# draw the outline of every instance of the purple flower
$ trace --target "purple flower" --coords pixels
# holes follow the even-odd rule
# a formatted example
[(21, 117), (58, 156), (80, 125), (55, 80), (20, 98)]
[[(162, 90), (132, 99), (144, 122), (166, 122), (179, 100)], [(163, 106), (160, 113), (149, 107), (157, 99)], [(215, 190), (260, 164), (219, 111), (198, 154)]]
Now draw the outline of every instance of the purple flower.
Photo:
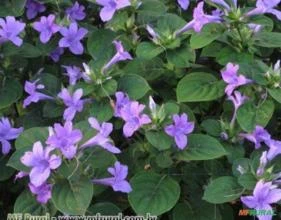
[(37, 201), (41, 204), (46, 204), (51, 198), (51, 194), (52, 186), (51, 184), (43, 183), (42, 185), (38, 186), (36, 186), (31, 183), (29, 183), (29, 188), (32, 193), (37, 196), (36, 197)]
[(104, 6), (103, 7), (100, 12), (100, 16), (103, 22), (111, 20), (116, 11), (120, 9), (124, 8), (131, 5), (130, 0), (96, 0), (96, 3), (102, 6)]
[(93, 182), (94, 183), (103, 185), (110, 186), (112, 187), (114, 191), (120, 191), (126, 193), (128, 193), (132, 191), (132, 189), (129, 183), (126, 179), (126, 178), (128, 174), (128, 168), (126, 165), (122, 165), (119, 161), (115, 162), (114, 167), (110, 167), (109, 166), (108, 171), (113, 177), (106, 178), (100, 179), (96, 179), (92, 180)]
[(258, 177), (259, 176), (262, 176), (264, 173), (264, 169), (266, 166), (268, 162), (267, 153), (268, 155), (267, 151), (264, 151), (261, 156), (260, 159), (260, 163), (256, 173)]
[(258, 32), (262, 29), (262, 25), (251, 23), (247, 24), (247, 26), (254, 32), (252, 33), (257, 33)]
[(152, 41), (156, 43), (157, 43), (159, 38), (160, 38), (159, 34), (155, 32), (155, 31), (150, 25), (146, 25), (146, 29), (152, 38)]
[(36, 103), (41, 100), (50, 100), (54, 99), (53, 97), (46, 95), (40, 92), (35, 91), (39, 89), (43, 89), (46, 87), (42, 84), (38, 84), (37, 86), (37, 81), (38, 83), (39, 79), (33, 82), (27, 81), (26, 80), (24, 90), (30, 95), (24, 100), (23, 107), (25, 108), (32, 103)]
[(34, 150), (26, 152), (21, 158), (21, 162), (26, 166), (31, 168), (31, 172), (29, 173), (30, 181), (35, 187), (38, 187), (42, 185), (49, 177), (51, 173), (51, 170), (57, 169), (61, 164), (61, 162), (62, 162), (60, 157), (56, 155), (51, 155), (50, 157), (50, 152), (55, 148), (47, 147), (44, 150), (40, 141), (39, 141), (35, 143), (34, 142), (33, 149)]
[(281, 141), (270, 139), (265, 142), (266, 144), (269, 148), (267, 155), (267, 159), (270, 160), (274, 159), (277, 155), (281, 154)]
[(12, 16), (8, 16), (6, 17), (6, 21), (2, 18), (0, 18), (0, 42), (10, 41), (17, 46), (21, 46), (23, 42), (23, 40), (18, 36), (24, 29), (26, 25), (27, 24), (18, 21)]
[(221, 19), (222, 18), (218, 15), (209, 15), (205, 14), (203, 9), (204, 5), (204, 2), (200, 2), (194, 10), (193, 13), (193, 19), (182, 28), (176, 31), (175, 34), (177, 36), (191, 29), (194, 29), (195, 32), (200, 32), (201, 30), (204, 26), (205, 25), (209, 23), (220, 23)]
[(66, 13), (69, 17), (71, 21), (77, 21), (75, 20), (79, 21), (83, 20), (86, 16), (85, 11), (84, 13), (85, 7), (82, 5), (78, 5), (80, 4), (76, 1), (74, 5), (71, 7), (66, 9)]
[(234, 122), (236, 118), (237, 112), (240, 106), (243, 105), (248, 98), (247, 96), (243, 96), (239, 91), (234, 91), (234, 95), (229, 96), (228, 99), (228, 100), (232, 101), (232, 102), (234, 105), (234, 112), (231, 122), (232, 125), (234, 125)]
[(28, 19), (32, 19), (36, 17), (39, 13), (43, 12), (47, 9), (46, 8), (43, 4), (38, 2), (34, 0), (27, 0), (26, 6), (25, 6), (27, 9), (26, 14)]
[(238, 87), (242, 85), (249, 84), (247, 83), (253, 82), (245, 77), (246, 76), (240, 75), (238, 76), (239, 65), (235, 65), (231, 63), (228, 63), (225, 70), (221, 71), (221, 74), (224, 81), (228, 84), (225, 89), (225, 93), (229, 96), (231, 95), (234, 90)]
[(145, 107), (145, 105), (140, 104), (136, 101), (132, 101), (124, 106), (120, 111), (121, 117), (125, 122), (124, 126), (123, 127), (123, 133), (125, 136), (126, 137), (131, 137), (134, 133), (136, 131), (141, 127), (146, 124), (152, 123), (151, 122), (151, 120), (148, 115), (142, 113)]
[(84, 54), (83, 53), (84, 49), (82, 44), (80, 41), (85, 37), (88, 32), (85, 28), (79, 28), (77, 23), (74, 22), (70, 24), (69, 28), (64, 27), (60, 29), (60, 32), (63, 37), (59, 42), (59, 46), (63, 48), (69, 48), (72, 53), (76, 55)]
[(55, 62), (58, 62), (60, 58), (60, 56), (64, 53), (64, 49), (59, 47), (58, 47), (50, 53), (50, 55), (51, 59)]
[(40, 41), (45, 44), (46, 43), (51, 39), (52, 35), (56, 33), (60, 30), (60, 26), (56, 24), (55, 23), (55, 15), (52, 14), (47, 17), (43, 16), (40, 18), (40, 22), (34, 22), (33, 27), (34, 29), (40, 33)]
[(69, 84), (71, 85), (75, 85), (77, 81), (83, 77), (83, 75), (82, 71), (79, 67), (75, 66), (63, 66), (66, 70), (66, 74), (69, 78)]
[(177, 0), (178, 3), (183, 10), (187, 10), (189, 6), (190, 2), (189, 0)]
[(256, 15), (268, 13), (275, 15), (280, 21), (281, 19), (281, 11), (274, 9), (274, 8), (278, 6), (278, 5), (281, 1), (281, 0), (257, 0), (256, 4), (256, 8), (250, 11), (245, 15), (250, 16)]
[[(264, 182), (263, 180), (259, 180), (261, 181), (258, 181), (253, 192), (253, 196), (243, 196), (242, 195), (241, 200), (247, 207), (258, 210), (263, 210), (272, 211), (272, 206), (271, 208), (270, 204), (277, 203), (281, 198), (281, 189), (277, 189), (277, 186), (272, 184), (272, 182)], [(272, 219), (272, 216), (259, 215), (258, 218), (260, 220), (268, 220)]]
[(93, 128), (99, 132), (93, 137), (84, 144), (81, 146), (84, 148), (92, 146), (98, 145), (112, 153), (121, 153), (121, 151), (116, 147), (113, 144), (109, 137), (109, 136), (113, 129), (113, 125), (110, 123), (108, 123), (104, 122), (100, 125), (96, 118), (91, 117), (88, 120), (92, 128)]
[(67, 121), (64, 126), (58, 123), (54, 124), (54, 131), (51, 127), (50, 130), (50, 135), (45, 143), (55, 148), (59, 149), (62, 153), (67, 159), (71, 159), (76, 155), (77, 149), (77, 143), (81, 140), (83, 136), (80, 130), (78, 129), (74, 129), (73, 131), (73, 127), (72, 122), (68, 121)]
[(28, 176), (29, 174), (27, 172), (21, 171), (17, 173), (14, 180), (15, 181), (24, 177)]
[(131, 55), (126, 51), (125, 50), (123, 46), (121, 41), (113, 41), (114, 44), (116, 49), (116, 53), (108, 63), (102, 68), (102, 72), (103, 72), (108, 69), (113, 65), (121, 61), (130, 60), (132, 60), (133, 59)]
[(255, 144), (255, 148), (257, 149), (261, 147), (261, 142), (265, 142), (270, 140), (271, 138), (270, 134), (261, 126), (257, 125), (255, 128), (255, 130), (250, 134), (246, 134), (244, 133), (240, 134), (240, 136), (246, 139)]
[(188, 120), (188, 116), (184, 113), (181, 115), (173, 115), (173, 120), (174, 124), (170, 125), (165, 127), (165, 132), (170, 136), (174, 137), (174, 139), (179, 149), (183, 150), (187, 145), (188, 143), (187, 135), (191, 133), (194, 129), (194, 122), (189, 122)]
[(130, 99), (129, 99), (128, 95), (122, 92), (116, 92), (115, 94), (116, 100), (116, 102), (114, 108), (114, 116), (117, 117), (121, 117), (121, 109), (126, 105), (130, 103)]
[(8, 142), (15, 139), (23, 132), (23, 128), (22, 127), (18, 128), (13, 128), (8, 118), (2, 117), (0, 121), (0, 142), (2, 146), (2, 153), (5, 155), (9, 153), (11, 149), (11, 144)]
[(74, 92), (72, 96), (71, 95), (68, 90), (64, 88), (58, 95), (58, 97), (62, 99), (64, 103), (67, 107), (64, 112), (63, 118), (65, 119), (63, 120), (71, 121), (75, 116), (77, 112), (82, 112), (84, 106), (85, 100), (81, 100), (81, 99), (83, 95), (83, 91), (82, 89), (78, 89)]

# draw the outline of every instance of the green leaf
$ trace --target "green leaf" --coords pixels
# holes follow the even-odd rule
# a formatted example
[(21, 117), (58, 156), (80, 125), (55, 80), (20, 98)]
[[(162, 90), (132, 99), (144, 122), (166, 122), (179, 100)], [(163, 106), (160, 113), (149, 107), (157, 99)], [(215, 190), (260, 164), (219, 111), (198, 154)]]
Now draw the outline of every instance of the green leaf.
[(256, 125), (260, 125), (264, 127), (267, 125), (273, 114), (274, 110), (274, 102), (271, 100), (266, 100), (261, 104), (257, 107), (258, 106), (255, 106), (253, 102), (248, 102), (241, 107), (239, 109), (237, 113), (237, 119), (239, 124), (243, 130), (247, 132), (251, 132), (254, 128)]
[(157, 21), (157, 32), (162, 34), (165, 35), (171, 35), (177, 30), (183, 27), (186, 23), (186, 21), (177, 15), (175, 14), (166, 13), (165, 15), (160, 17)]
[(6, 80), (2, 88), (0, 88), (0, 110), (4, 108), (8, 107), (14, 103), (19, 99), (22, 97), (22, 90), (23, 90), (22, 86), (17, 80), (8, 78), (10, 79), (6, 79)]
[(178, 82), (176, 93), (177, 91), (177, 100), (180, 102), (194, 102), (209, 101), (217, 99), (223, 96), (224, 94), (224, 89), (225, 85), (223, 81), (218, 81), (212, 74), (200, 72), (195, 72), (197, 73), (192, 73), (187, 75), (182, 79)]
[(70, 215), (84, 215), (89, 206), (92, 199), (93, 193), (93, 185), (89, 179), (87, 177), (81, 176), (80, 178), (73, 180), (69, 179), (69, 180), (65, 179), (57, 181), (53, 187), (52, 194), (52, 200), (56, 208), (63, 213)]
[(138, 46), (136, 50), (137, 57), (140, 58), (144, 59), (148, 59), (148, 60), (153, 58), (160, 54), (164, 51), (164, 48), (160, 46), (154, 44), (150, 42), (141, 42)]
[(203, 200), (205, 200), (210, 203), (216, 204), (220, 204), (238, 199), (243, 192), (243, 188), (238, 184), (236, 178), (229, 176), (224, 176), (216, 179), (210, 182), (206, 188), (204, 192)]
[(272, 98), (273, 98), (279, 103), (281, 103), (281, 89), (280, 88), (276, 89), (278, 88), (274, 89), (268, 89), (268, 91)]
[(156, 148), (161, 151), (164, 150), (166, 150), (170, 148), (173, 142), (172, 143), (172, 139), (163, 132), (161, 131), (147, 131), (145, 134), (146, 137), (150, 144), (151, 144)]
[(268, 48), (276, 48), (281, 47), (281, 33), (277, 32), (260, 32), (254, 37), (255, 43), (255, 45)]
[(137, 214), (144, 215), (149, 212), (152, 215), (160, 215), (172, 209), (175, 205), (179, 198), (180, 194), (180, 188), (177, 182), (168, 176), (167, 175), (163, 176), (152, 172), (147, 173), (143, 172), (137, 174), (131, 179), (131, 183), (133, 191), (128, 195), (129, 202), (133, 209)]
[(116, 36), (116, 33), (108, 29), (99, 29), (97, 30), (92, 32), (88, 39), (87, 44), (87, 48), (91, 56), (96, 60), (102, 60), (105, 62), (110, 59), (114, 52), (114, 48), (112, 43)]
[(43, 116), (47, 118), (54, 118), (61, 117), (61, 115), (63, 115), (64, 110), (64, 106), (51, 101), (44, 103), (43, 112)]
[(201, 124), (201, 125), (205, 131), (209, 134), (213, 136), (219, 137), (220, 136), (222, 131), (220, 122), (218, 120), (210, 119), (206, 119), (208, 120), (204, 120)]
[(141, 98), (150, 90), (150, 86), (149, 85), (145, 79), (138, 75), (132, 74), (127, 74), (119, 79), (118, 84), (118, 89), (123, 91), (127, 93), (128, 94), (130, 98), (137, 100)]
[(166, 8), (165, 4), (161, 1), (155, 0), (145, 0), (147, 1), (143, 1), (137, 11), (138, 16), (137, 17), (138, 22), (145, 25), (155, 20), (166, 12)]
[(179, 160), (187, 161), (198, 160), (209, 160), (218, 158), (223, 156), (227, 154), (225, 150), (218, 140), (210, 136), (201, 134), (192, 134), (188, 136), (188, 146), (182, 151), (177, 154)]
[(208, 45), (218, 38), (223, 35), (224, 30), (223, 26), (220, 24), (208, 24), (203, 28), (201, 32), (197, 33), (194, 33), (191, 37), (190, 41), (190, 45), (192, 49), (198, 49), (204, 47)]
[(113, 109), (110, 104), (108, 100), (107, 99), (105, 100), (95, 101), (91, 104), (90, 115), (96, 118), (101, 122), (107, 121), (111, 119), (113, 115)]
[(17, 17), (22, 15), (24, 12), (24, 8), (27, 0), (12, 0), (8, 1), (4, 0), (6, 1), (1, 2), (0, 11), (0, 17), (13, 16)]
[(244, 174), (239, 176), (238, 179), (238, 183), (246, 189), (248, 190), (252, 190), (254, 189), (257, 182), (258, 181), (252, 173), (246, 173)]
[(190, 67), (191, 63), (194, 63), (196, 58), (195, 51), (188, 46), (186, 45), (174, 50), (171, 50), (167, 51), (167, 57), (168, 61), (177, 67), (180, 68)]
[(46, 127), (35, 127), (24, 131), (17, 139), (15, 143), (15, 145), (16, 149), (20, 149), (23, 148), (28, 147), (32, 148), (33, 144), (38, 141), (41, 141), (42, 145), (46, 140), (48, 136), (48, 128)]
[(195, 211), (191, 209), (193, 208), (184, 203), (178, 203), (175, 207), (172, 212), (172, 220), (180, 220), (195, 219), (194, 212)]
[(50, 216), (54, 216), (57, 211), (53, 205), (49, 204), (43, 206), (38, 202), (37, 202), (35, 197), (27, 190), (25, 190), (19, 195), (15, 203), (14, 208), (14, 213), (18, 213), (34, 215), (46, 215), (47, 212), (48, 214), (49, 212)]
[(40, 49), (28, 43), (22, 43), (24, 44), (20, 47), (18, 47), (11, 43), (8, 43), (3, 46), (3, 52), (5, 55), (6, 56), (12, 56), (16, 55), (27, 58), (33, 58), (41, 56), (42, 54)]

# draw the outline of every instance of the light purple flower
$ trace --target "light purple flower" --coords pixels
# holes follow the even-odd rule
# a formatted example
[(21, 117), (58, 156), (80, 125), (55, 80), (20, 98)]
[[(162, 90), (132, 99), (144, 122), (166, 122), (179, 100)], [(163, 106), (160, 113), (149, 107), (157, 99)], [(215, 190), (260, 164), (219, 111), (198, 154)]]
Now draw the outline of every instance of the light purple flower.
[(113, 125), (110, 123), (108, 123), (104, 122), (100, 125), (97, 119), (92, 117), (91, 116), (88, 120), (92, 128), (93, 128), (99, 132), (92, 138), (82, 145), (82, 148), (84, 148), (98, 145), (110, 152), (113, 153), (121, 153), (121, 152), (118, 148), (114, 146), (112, 141), (111, 141), (109, 136), (111, 133), (113, 129)]
[(209, 15), (205, 14), (203, 9), (204, 5), (204, 4), (203, 0), (202, 2), (198, 3), (197, 7), (194, 9), (193, 14), (193, 19), (182, 28), (176, 31), (175, 34), (177, 36), (191, 29), (194, 29), (195, 32), (200, 32), (201, 30), (206, 24), (211, 23), (220, 23), (221, 21), (221, 17), (218, 15)]
[(148, 115), (142, 113), (145, 107), (145, 105), (140, 104), (136, 101), (132, 101), (124, 106), (120, 111), (121, 118), (125, 121), (125, 123), (123, 127), (123, 133), (125, 137), (131, 137), (134, 133), (135, 132), (144, 125), (151, 123), (151, 120)]
[(47, 17), (43, 16), (41, 17), (39, 22), (34, 22), (33, 27), (34, 29), (40, 33), (40, 41), (45, 44), (46, 43), (51, 39), (52, 35), (56, 33), (60, 30), (60, 26), (56, 24), (55, 23), (55, 15), (52, 14)]
[(36, 197), (37, 201), (41, 204), (46, 204), (51, 198), (51, 194), (52, 186), (51, 184), (43, 183), (42, 185), (38, 186), (36, 186), (31, 183), (28, 184), (30, 190)]
[(191, 133), (194, 129), (194, 122), (190, 122), (189, 123), (187, 114), (183, 113), (182, 115), (173, 115), (173, 120), (174, 124), (166, 126), (165, 128), (165, 132), (170, 136), (174, 137), (174, 139), (179, 149), (183, 150), (187, 145), (188, 143), (187, 135)]
[(255, 128), (255, 130), (250, 134), (241, 133), (240, 136), (246, 139), (255, 144), (255, 148), (257, 149), (261, 147), (261, 143), (264, 142), (269, 141), (271, 138), (270, 134), (261, 126), (257, 125)]
[(267, 155), (268, 155), (267, 151), (264, 151), (261, 156), (260, 159), (260, 163), (256, 173), (258, 177), (259, 176), (262, 176), (264, 174), (264, 170), (268, 162), (268, 160)]
[(66, 14), (68, 15), (72, 22), (73, 21), (79, 21), (83, 20), (86, 16), (85, 11), (84, 13), (85, 7), (82, 5), (78, 5), (80, 4), (76, 1), (74, 5), (71, 7), (66, 9)]
[(125, 193), (129, 193), (133, 190), (132, 189), (129, 183), (126, 179), (126, 178), (128, 174), (128, 168), (126, 165), (122, 165), (119, 161), (115, 162), (114, 167), (110, 167), (109, 166), (108, 171), (113, 177), (106, 178), (100, 179), (96, 179), (92, 180), (94, 184), (99, 184), (103, 185), (110, 186), (112, 187), (114, 191), (120, 191)]
[(33, 0), (27, 0), (26, 6), (25, 6), (27, 10), (26, 13), (28, 19), (32, 19), (34, 18), (40, 13), (44, 12), (46, 9), (46, 7), (41, 3), (37, 1)]
[(14, 181), (19, 180), (17, 179), (22, 179), (22, 178), (27, 176), (30, 174), (28, 173), (23, 171), (19, 171), (16, 175), (14, 179)]
[(80, 41), (85, 37), (88, 32), (85, 28), (79, 28), (77, 23), (74, 22), (70, 24), (69, 28), (64, 27), (60, 29), (60, 32), (63, 37), (59, 42), (59, 46), (63, 48), (69, 48), (72, 53), (76, 55), (84, 54), (83, 53), (84, 49), (82, 44)]
[(26, 166), (31, 168), (31, 172), (29, 173), (30, 181), (35, 187), (38, 187), (42, 185), (49, 177), (51, 173), (51, 170), (57, 169), (61, 164), (61, 159), (59, 156), (55, 155), (54, 154), (50, 156), (50, 152), (55, 148), (47, 147), (44, 150), (40, 141), (39, 141), (35, 143), (34, 142), (33, 149), (34, 150), (26, 152), (21, 158), (21, 162)]
[(126, 105), (130, 103), (130, 100), (127, 94), (124, 93), (119, 91), (115, 93), (116, 101), (114, 108), (114, 116), (117, 117), (121, 117), (121, 109)]
[(63, 66), (66, 70), (65, 76), (66, 74), (69, 78), (69, 84), (71, 85), (75, 85), (77, 81), (83, 77), (83, 74), (81, 68), (80, 68), (76, 66)]
[(178, 3), (183, 10), (187, 10), (189, 6), (190, 2), (189, 0), (177, 0)]
[(14, 45), (19, 46), (21, 46), (23, 42), (23, 40), (18, 36), (24, 29), (26, 25), (26, 24), (16, 20), (15, 17), (11, 16), (7, 16), (6, 18), (6, 22), (3, 18), (0, 18), (0, 42), (11, 41)]
[[(261, 210), (272, 211), (271, 203), (272, 204), (277, 203), (281, 198), (281, 189), (277, 189), (277, 186), (272, 184), (272, 182), (264, 182), (264, 180), (259, 180), (261, 181), (258, 181), (253, 192), (253, 196), (243, 196), (241, 197), (241, 201), (248, 207), (252, 209)], [(259, 215), (258, 218), (260, 220), (268, 220), (272, 219), (272, 216), (267, 215)]]
[(256, 4), (256, 8), (250, 11), (245, 15), (250, 16), (256, 15), (268, 13), (275, 15), (280, 21), (281, 19), (281, 11), (274, 9), (274, 8), (278, 6), (278, 5), (281, 1), (281, 0), (257, 0)]
[(133, 59), (131, 55), (126, 51), (125, 50), (123, 46), (121, 41), (113, 41), (114, 44), (116, 49), (116, 53), (108, 63), (102, 68), (102, 72), (106, 71), (108, 69), (113, 65), (121, 61), (130, 60), (132, 60)]
[(261, 30), (263, 26), (258, 24), (250, 23), (246, 25), (254, 32), (252, 33), (257, 33)]
[(46, 87), (42, 84), (37, 84), (39, 80), (39, 79), (33, 82), (27, 81), (26, 80), (24, 90), (30, 95), (24, 100), (23, 107), (25, 108), (32, 103), (36, 103), (41, 100), (50, 100), (54, 99), (53, 97), (49, 96), (37, 91), (38, 90), (44, 89)]
[(116, 11), (123, 8), (127, 7), (131, 5), (130, 0), (96, 0), (96, 3), (102, 6), (104, 6), (103, 7), (100, 12), (100, 16), (103, 22), (111, 20)]
[(50, 128), (50, 132), (51, 134), (45, 143), (49, 145), (60, 150), (64, 156), (68, 159), (72, 159), (76, 154), (77, 150), (77, 146), (78, 142), (82, 139), (83, 135), (79, 129), (74, 129), (73, 131), (73, 127), (72, 122), (68, 121), (64, 124), (64, 126), (58, 123), (54, 124), (54, 129)]
[(247, 96), (243, 96), (239, 91), (234, 91), (234, 95), (229, 96), (228, 99), (228, 100), (232, 101), (232, 102), (234, 106), (234, 112), (231, 122), (231, 123), (233, 126), (236, 118), (237, 112), (240, 106), (243, 105), (248, 98)]
[(269, 148), (267, 155), (268, 160), (270, 160), (274, 159), (277, 155), (281, 154), (281, 141), (270, 139), (265, 142), (266, 144)]
[(221, 74), (224, 81), (228, 84), (225, 89), (225, 93), (229, 96), (231, 95), (236, 88), (242, 85), (248, 84), (249, 83), (253, 81), (246, 78), (246, 77), (242, 75), (238, 75), (239, 65), (235, 65), (231, 63), (228, 63), (225, 70), (221, 71)]
[(157, 43), (160, 38), (160, 35), (157, 33), (155, 31), (150, 25), (146, 25), (146, 29), (152, 38), (152, 41), (156, 43)]
[(58, 47), (50, 53), (50, 55), (51, 59), (55, 62), (58, 62), (60, 58), (60, 56), (64, 53), (64, 49), (59, 47)]
[(84, 106), (85, 100), (81, 100), (81, 99), (83, 95), (83, 91), (82, 89), (78, 89), (71, 95), (68, 90), (64, 88), (58, 95), (58, 97), (62, 99), (64, 103), (67, 107), (64, 112), (63, 118), (68, 121), (72, 121), (72, 120), (75, 116), (77, 112), (82, 112)]
[(2, 153), (5, 155), (9, 153), (11, 149), (11, 144), (8, 142), (15, 139), (23, 132), (23, 128), (22, 127), (18, 128), (13, 128), (8, 118), (2, 117), (0, 120), (0, 142), (2, 146)]

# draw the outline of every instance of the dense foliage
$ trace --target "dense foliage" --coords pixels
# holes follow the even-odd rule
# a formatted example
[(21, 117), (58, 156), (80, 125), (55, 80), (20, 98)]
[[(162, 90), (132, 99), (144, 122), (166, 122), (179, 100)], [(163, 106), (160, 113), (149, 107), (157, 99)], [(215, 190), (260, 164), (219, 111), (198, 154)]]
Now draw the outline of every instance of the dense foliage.
[(33, 215), (92, 215), (99, 213), (106, 215), (145, 215), (149, 213), (161, 219), (180, 220), (226, 220), (237, 219), (245, 209), (254, 210), (259, 220), (281, 219), (280, 205), (281, 193), (281, 68), (280, 63), (281, 53), (281, 19), (280, 0), (100, 0), (5, 0), (0, 6), (0, 165), (0, 219), (5, 219), (8, 213), (29, 213)]

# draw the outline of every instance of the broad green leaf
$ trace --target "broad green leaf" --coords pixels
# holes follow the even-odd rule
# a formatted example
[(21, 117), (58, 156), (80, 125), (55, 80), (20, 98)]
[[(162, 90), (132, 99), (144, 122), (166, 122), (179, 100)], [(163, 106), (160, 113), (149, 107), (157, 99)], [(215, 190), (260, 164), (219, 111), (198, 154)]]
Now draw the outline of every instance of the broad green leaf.
[(274, 110), (274, 102), (271, 100), (267, 100), (263, 102), (258, 106), (255, 106), (253, 102), (248, 102), (241, 107), (239, 109), (237, 113), (237, 119), (239, 124), (243, 130), (247, 132), (251, 132), (254, 128), (256, 125), (260, 125), (264, 127), (267, 125), (273, 114)]
[(223, 81), (218, 81), (212, 74), (200, 72), (195, 72), (185, 76), (183, 79), (181, 79), (177, 86), (177, 100), (180, 102), (194, 102), (211, 101), (219, 98), (223, 96), (224, 94), (224, 89), (225, 85)]
[(136, 100), (141, 98), (150, 90), (150, 86), (149, 85), (145, 79), (138, 75), (132, 74), (127, 74), (120, 78), (118, 82), (118, 89), (123, 91), (127, 93), (129, 96), (131, 98)]
[(89, 37), (87, 43), (87, 48), (91, 56), (96, 60), (102, 60), (105, 62), (110, 59), (114, 52), (114, 47), (112, 43), (116, 36), (116, 33), (108, 29), (99, 29), (97, 30), (92, 32), (92, 33)]
[(96, 118), (101, 122), (107, 121), (111, 119), (113, 115), (113, 109), (108, 100), (106, 99), (107, 100), (93, 101), (93, 103), (91, 105), (90, 112), (90, 116), (92, 116)]
[(162, 175), (151, 172), (147, 173), (143, 172), (135, 175), (131, 180), (131, 184), (133, 191), (129, 194), (128, 199), (129, 197), (129, 202), (133, 209), (137, 214), (144, 215), (149, 212), (152, 215), (160, 215), (172, 209), (175, 205), (179, 198), (180, 194), (180, 188), (177, 182), (168, 176), (166, 175), (162, 176)]
[(208, 24), (203, 28), (201, 32), (198, 33), (194, 33), (191, 37), (190, 41), (190, 45), (192, 49), (198, 49), (206, 46), (211, 43), (218, 38), (223, 35), (224, 30), (223, 26), (220, 24)]
[(172, 212), (172, 220), (180, 220), (195, 219), (194, 212), (195, 211), (191, 209), (193, 208), (189, 206), (185, 203), (178, 203), (175, 207)]
[(8, 107), (14, 103), (19, 99), (21, 98), (23, 91), (22, 85), (16, 80), (14, 79), (6, 79), (4, 84), (3, 87), (0, 88), (0, 110), (4, 108)]
[(219, 137), (221, 134), (222, 130), (220, 122), (218, 120), (210, 119), (206, 119), (208, 120), (204, 120), (201, 124), (201, 125), (205, 131), (209, 134), (213, 136)]
[(192, 134), (188, 136), (188, 144), (186, 148), (182, 151), (177, 154), (179, 160), (187, 161), (198, 160), (209, 160), (219, 158), (223, 156), (227, 153), (221, 144), (218, 140), (210, 136), (201, 134)]
[(177, 49), (167, 51), (167, 57), (168, 61), (177, 67), (180, 68), (190, 67), (191, 63), (194, 63), (196, 57), (195, 52), (194, 50), (187, 46), (183, 46)]
[(32, 148), (33, 144), (38, 141), (41, 141), (42, 144), (44, 144), (48, 136), (48, 128), (44, 127), (35, 127), (24, 131), (17, 139), (15, 143), (15, 145), (16, 149), (20, 149), (23, 148), (28, 147)]
[(145, 0), (147, 1), (143, 1), (137, 11), (138, 16), (137, 17), (137, 21), (141, 24), (145, 25), (153, 21), (157, 20), (157, 18), (166, 13), (166, 8), (165, 4), (161, 1), (157, 0)]
[(35, 197), (27, 190), (25, 190), (19, 195), (15, 203), (14, 208), (14, 213), (18, 213), (42, 216), (44, 215), (45, 216), (47, 212), (48, 214), (49, 212), (50, 216), (54, 216), (57, 211), (54, 206), (49, 203), (46, 205), (42, 205), (38, 202), (37, 202)]
[(281, 89), (279, 88), (275, 88), (277, 89), (268, 89), (268, 91), (272, 98), (274, 98), (277, 102), (281, 103)]
[(268, 48), (280, 48), (281, 46), (281, 33), (277, 32), (260, 32), (254, 37), (255, 43), (255, 45)]
[(136, 50), (137, 57), (140, 58), (144, 59), (148, 59), (148, 60), (153, 58), (160, 54), (164, 51), (164, 48), (158, 45), (156, 45), (150, 42), (141, 42), (138, 46)]
[(22, 15), (24, 12), (24, 8), (27, 0), (6, 0), (2, 2), (1, 1), (0, 12), (0, 17), (13, 16), (17, 17)]
[(247, 173), (240, 175), (238, 178), (238, 183), (246, 189), (248, 190), (252, 190), (254, 189), (257, 182), (258, 181), (252, 173)]
[(170, 148), (173, 142), (172, 143), (172, 139), (163, 132), (161, 131), (147, 131), (145, 134), (146, 137), (150, 144), (151, 144), (156, 148), (161, 151), (164, 150), (166, 150)]
[(0, 160), (0, 168), (1, 172), (0, 177), (0, 181), (3, 181), (8, 179), (14, 174), (15, 170), (10, 167), (8, 167), (7, 161), (8, 163), (8, 158), (6, 157), (1, 157)]
[(59, 180), (54, 184), (52, 192), (52, 200), (56, 208), (63, 213), (70, 215), (84, 215), (89, 206), (92, 199), (93, 193), (93, 185), (87, 177), (82, 176), (79, 178), (75, 178), (75, 180), (68, 179)]
[(211, 181), (206, 188), (204, 192), (203, 200), (213, 204), (220, 204), (233, 201), (239, 198), (243, 192), (243, 188), (238, 184), (236, 178), (229, 176), (223, 176)]

